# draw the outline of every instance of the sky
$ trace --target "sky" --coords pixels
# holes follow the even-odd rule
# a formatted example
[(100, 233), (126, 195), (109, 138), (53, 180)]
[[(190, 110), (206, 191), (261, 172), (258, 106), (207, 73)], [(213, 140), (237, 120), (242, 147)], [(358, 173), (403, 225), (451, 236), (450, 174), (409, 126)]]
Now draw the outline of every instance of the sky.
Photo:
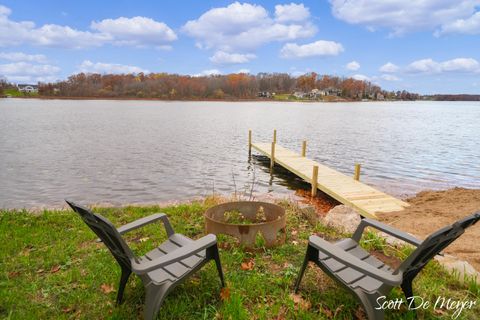
[(444, 93), (463, 93), (480, 94), (480, 0), (359, 0), (259, 1), (238, 2), (230, 1), (141, 1), (52, 1), (38, 0), (32, 1), (0, 0), (0, 77), (16, 83), (51, 82), (66, 79), (69, 75), (81, 72), (112, 73), (164, 72), (193, 75), (225, 74), (239, 72), (256, 74), (260, 72), (285, 72), (296, 76), (309, 72), (349, 77), (370, 81), (388, 90), (406, 90), (423, 94)]

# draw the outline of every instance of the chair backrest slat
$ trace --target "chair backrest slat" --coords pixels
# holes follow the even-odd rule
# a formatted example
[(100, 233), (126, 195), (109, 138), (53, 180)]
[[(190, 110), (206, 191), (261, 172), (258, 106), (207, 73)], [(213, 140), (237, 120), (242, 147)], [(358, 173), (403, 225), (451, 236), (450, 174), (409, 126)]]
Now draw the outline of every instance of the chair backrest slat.
[(412, 278), (433, 258), (463, 234), (467, 228), (473, 225), (480, 220), (480, 212), (477, 212), (460, 220), (449, 226), (442, 228), (435, 232), (425, 239), (419, 247), (400, 265), (399, 269), (403, 271), (405, 278), (409, 277)]
[(70, 207), (77, 213), (79, 214), (82, 219), (89, 227), (102, 241), (105, 244), (122, 268), (131, 270), (131, 259), (134, 255), (117, 230), (109, 220), (99, 214), (94, 213), (90, 210), (82, 206), (76, 204), (70, 201), (65, 200)]

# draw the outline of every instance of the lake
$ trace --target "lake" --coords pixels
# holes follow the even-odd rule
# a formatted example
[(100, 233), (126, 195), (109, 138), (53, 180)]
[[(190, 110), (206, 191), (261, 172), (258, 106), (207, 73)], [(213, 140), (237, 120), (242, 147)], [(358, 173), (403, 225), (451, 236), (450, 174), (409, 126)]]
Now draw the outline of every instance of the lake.
[(442, 189), (456, 186), (480, 189), (480, 102), (388, 102), (320, 103), (232, 102), (181, 102), (145, 101), (0, 99), (0, 208), (22, 208), (62, 206), (64, 197), (86, 204), (101, 203), (117, 204), (162, 202), (190, 199), (215, 193), (228, 194), (253, 190), (254, 195), (273, 194), (292, 194), (294, 189), (308, 186), (277, 169), (272, 181), (268, 172), (268, 161), (255, 155), (249, 162), (247, 141), (248, 129), (252, 129), (254, 141), (271, 141), (273, 129), (277, 128), (277, 141), (282, 146), (300, 151), (302, 139), (308, 141), (307, 156), (352, 176), (355, 162), (362, 163), (362, 181), (394, 195), (404, 197), (425, 189)]

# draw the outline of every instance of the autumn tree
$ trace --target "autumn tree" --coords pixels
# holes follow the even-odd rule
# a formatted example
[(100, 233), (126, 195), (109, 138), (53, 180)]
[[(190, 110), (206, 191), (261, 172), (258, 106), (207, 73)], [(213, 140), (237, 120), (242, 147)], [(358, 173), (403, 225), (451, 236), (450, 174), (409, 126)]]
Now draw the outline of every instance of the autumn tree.
[(303, 91), (309, 91), (315, 88), (317, 78), (317, 74), (313, 72), (298, 77), (297, 82), (297, 87)]
[[(297, 78), (285, 73), (260, 73), (256, 75), (244, 73), (237, 73), (225, 75), (195, 76), (163, 73), (113, 74), (81, 73), (70, 76), (67, 80), (54, 83), (39, 83), (39, 91), (41, 95), (49, 96), (90, 97), (126, 97), (172, 99), (248, 99), (255, 98), (259, 91), (272, 93), (291, 94), (295, 89), (309, 91), (315, 88), (322, 89), (337, 89), (342, 91), (342, 96), (351, 99), (359, 99), (374, 93), (382, 92), (380, 88), (367, 81), (362, 81), (349, 78), (342, 78), (326, 75), (319, 77), (313, 72), (301, 76)], [(398, 92), (391, 94), (399, 99), (412, 99), (417, 96), (406, 92)]]

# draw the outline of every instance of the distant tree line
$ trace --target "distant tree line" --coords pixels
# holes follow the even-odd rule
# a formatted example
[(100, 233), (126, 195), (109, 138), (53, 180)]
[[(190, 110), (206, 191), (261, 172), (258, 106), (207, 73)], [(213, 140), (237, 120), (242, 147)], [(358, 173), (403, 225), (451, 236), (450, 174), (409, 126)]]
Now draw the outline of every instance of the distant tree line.
[(325, 75), (320, 76), (313, 72), (301, 76), (295, 77), (285, 73), (260, 73), (256, 75), (239, 73), (225, 75), (193, 76), (163, 73), (137, 74), (91, 74), (81, 73), (70, 76), (67, 80), (54, 83), (39, 83), (39, 95), (48, 96), (77, 97), (111, 97), (171, 99), (253, 99), (257, 97), (259, 92), (267, 92), (279, 94), (290, 94), (294, 91), (299, 90), (307, 92), (313, 89), (324, 89), (333, 88), (339, 91), (339, 96), (346, 99), (359, 100), (380, 93), (387, 99), (395, 99), (412, 100), (417, 99), (419, 95), (406, 92), (393, 92), (384, 91), (378, 86), (366, 81), (349, 78)]
[(0, 77), (0, 96), (3, 96), (4, 94), (5, 89), (6, 89), (12, 84), (9, 84), (5, 79), (1, 79)]
[(438, 94), (436, 95), (426, 96), (425, 99), (439, 101), (480, 101), (480, 95), (466, 94)]

